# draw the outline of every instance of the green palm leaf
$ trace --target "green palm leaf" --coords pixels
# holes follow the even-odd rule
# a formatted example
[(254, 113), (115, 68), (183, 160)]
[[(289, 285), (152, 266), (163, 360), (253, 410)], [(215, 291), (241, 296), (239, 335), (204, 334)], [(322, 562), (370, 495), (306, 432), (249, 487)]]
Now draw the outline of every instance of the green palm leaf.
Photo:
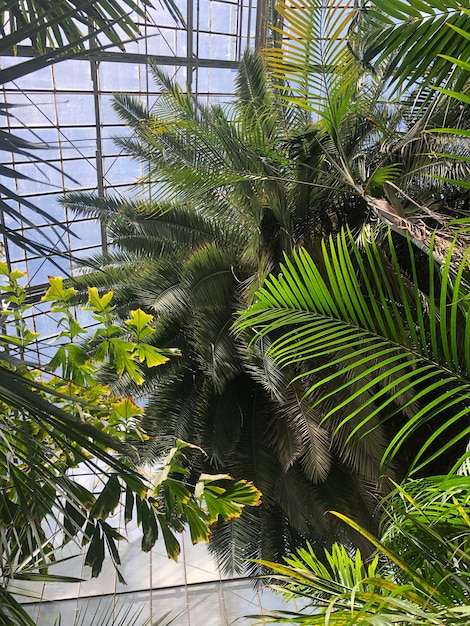
[[(413, 570), (418, 571), (442, 593), (450, 601), (457, 605), (467, 602), (470, 596), (464, 573), (469, 567), (470, 520), (468, 514), (470, 481), (466, 475), (449, 475), (411, 481), (407, 481), (404, 486), (397, 487), (384, 502), (384, 511), (382, 543), (396, 552), (406, 555), (406, 561)], [(449, 562), (452, 558), (453, 573), (449, 577)]]
[(363, 61), (367, 64), (371, 62), (378, 64), (386, 60), (391, 60), (386, 70), (387, 76), (391, 77), (397, 88), (401, 85), (406, 89), (419, 83), (421, 87), (453, 83), (458, 91), (468, 80), (468, 68), (452, 66), (444, 55), (455, 57), (464, 62), (468, 61), (468, 46), (465, 39), (454, 36), (456, 32), (468, 33), (470, 29), (470, 11), (456, 0), (425, 0), (404, 0), (397, 2), (390, 0), (372, 0), (363, 12), (364, 42), (365, 50)]
[(469, 477), (450, 475), (410, 481), (395, 489), (382, 503), (381, 508), (385, 515), (384, 529), (380, 541), (358, 526), (353, 520), (342, 517), (349, 524), (371, 540), (377, 550), (373, 560), (366, 561), (359, 551), (353, 553), (335, 543), (331, 550), (325, 550), (325, 561), (321, 560), (310, 546), (298, 550), (282, 563), (263, 563), (271, 572), (278, 591), (288, 600), (298, 599), (303, 607), (298, 611), (271, 612), (267, 617), (268, 623), (318, 624), (388, 626), (396, 624), (422, 624), (428, 626), (465, 626), (470, 615), (468, 576), (468, 542), (470, 530), (468, 511)]
[[(402, 275), (391, 236), (388, 240), (389, 253), (386, 258), (374, 238), (364, 240), (362, 250), (350, 234), (344, 234), (324, 245), (321, 265), (315, 264), (305, 251), (296, 251), (292, 262), (286, 259), (279, 277), (272, 276), (258, 294), (258, 301), (240, 317), (236, 329), (255, 328), (258, 336), (282, 333), (269, 347), (269, 354), (282, 365), (303, 363), (303, 377), (310, 381), (307, 393), (313, 407), (323, 411), (323, 424), (333, 419), (337, 431), (346, 426), (350, 429), (347, 439), (351, 446), (357, 436), (363, 437), (376, 426), (376, 419), (389, 420), (401, 411), (408, 414), (408, 419), (391, 440), (384, 454), (384, 462), (388, 463), (394, 459), (405, 442), (428, 423), (436, 424), (416, 454), (412, 467), (415, 471), (468, 437), (470, 430), (464, 419), (470, 390), (468, 376), (470, 363), (468, 344), (470, 325), (468, 314), (467, 254), (455, 269), (452, 264), (452, 250), (447, 256), (444, 266), (440, 267), (433, 258), (432, 249), (429, 258), (429, 281), (423, 285), (414, 265), (412, 283)], [(409, 253), (413, 259), (413, 250), (410, 244)], [(460, 421), (460, 430), (453, 425)]]
[(0, 617), (4, 626), (33, 626), (36, 624), (27, 613), (18, 601), (14, 598), (12, 594), (2, 588), (0, 591)]
[[(122, 2), (115, 0), (58, 0), (53, 3), (45, 3), (38, 0), (31, 1), (26, 4), (13, 0), (6, 0), (0, 12), (0, 29), (3, 49), (13, 48), (28, 38), (40, 55), (45, 54), (47, 48), (61, 48), (72, 42), (76, 50), (86, 50), (85, 42), (90, 23), (94, 24), (98, 32), (102, 32), (105, 38), (115, 45), (122, 46), (122, 32), (130, 38), (134, 38), (138, 33), (138, 28), (132, 14), (144, 19), (146, 8), (152, 6), (150, 0), (143, 0), (142, 4), (129, 0)], [(175, 20), (185, 23), (181, 13), (174, 0), (165, 0), (165, 5)]]
[[(297, 104), (322, 113), (331, 101), (347, 91), (349, 86), (357, 80), (359, 70), (357, 62), (346, 44), (348, 30), (356, 15), (356, 10), (343, 3), (320, 0), (308, 0), (308, 2), (286, 2), (279, 0), (275, 8), (282, 19), (283, 27), (273, 26), (272, 28), (276, 36), (272, 45), (265, 49), (264, 54), (274, 77), (280, 81), (279, 87), (292, 93)], [(290, 99), (290, 94), (285, 95)]]

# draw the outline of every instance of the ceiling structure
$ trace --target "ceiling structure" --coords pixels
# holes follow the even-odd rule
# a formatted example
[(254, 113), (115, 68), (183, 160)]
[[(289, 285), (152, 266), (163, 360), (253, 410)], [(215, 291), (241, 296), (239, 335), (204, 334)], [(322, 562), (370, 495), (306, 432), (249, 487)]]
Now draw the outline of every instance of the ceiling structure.
[[(16, 105), (13, 117), (3, 117), (12, 132), (28, 141), (45, 144), (48, 148), (34, 151), (37, 159), (9, 154), (3, 162), (29, 178), (6, 181), (9, 186), (15, 185), (15, 192), (33, 203), (66, 228), (59, 228), (20, 203), (14, 207), (22, 216), (21, 222), (3, 215), (6, 225), (26, 237), (52, 248), (51, 254), (36, 254), (25, 251), (9, 241), (4, 241), (6, 262), (13, 268), (26, 272), (29, 292), (34, 308), (31, 312), (31, 323), (41, 338), (36, 359), (44, 365), (51, 354), (50, 340), (57, 334), (57, 321), (40, 301), (49, 276), (70, 276), (77, 268), (73, 259), (88, 257), (106, 247), (106, 234), (98, 223), (72, 214), (60, 204), (59, 199), (66, 191), (96, 191), (101, 195), (116, 192), (125, 195), (136, 193), (131, 186), (141, 173), (141, 165), (133, 161), (114, 145), (113, 138), (129, 132), (112, 109), (113, 93), (123, 92), (136, 96), (152, 107), (160, 93), (151, 76), (150, 62), (158, 64), (188, 90), (207, 102), (231, 100), (237, 68), (245, 48), (261, 46), (266, 36), (266, 0), (178, 0), (178, 5), (186, 24), (177, 23), (167, 10), (155, 0), (153, 9), (148, 9), (146, 21), (138, 20), (141, 37), (135, 41), (125, 41), (125, 51), (110, 48), (85, 54), (79, 59), (64, 60), (14, 81), (2, 85), (2, 101)], [(30, 46), (18, 46), (17, 55), (3, 56), (0, 61), (2, 70), (35, 54)], [(39, 228), (39, 232), (28, 224), (28, 220)]]

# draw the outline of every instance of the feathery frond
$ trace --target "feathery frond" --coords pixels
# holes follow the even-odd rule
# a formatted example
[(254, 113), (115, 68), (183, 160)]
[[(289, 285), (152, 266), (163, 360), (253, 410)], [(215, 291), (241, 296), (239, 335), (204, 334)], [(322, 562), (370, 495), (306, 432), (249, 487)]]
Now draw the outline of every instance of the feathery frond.
[[(402, 273), (391, 236), (388, 237), (388, 268), (386, 272), (382, 252), (372, 235), (364, 239), (361, 248), (350, 234), (344, 234), (324, 245), (321, 265), (315, 264), (305, 251), (295, 252), (292, 263), (287, 258), (278, 277), (272, 276), (258, 294), (258, 301), (242, 315), (236, 326), (240, 329), (255, 328), (259, 336), (282, 331), (269, 347), (269, 354), (282, 365), (303, 363), (306, 371), (298, 377), (308, 381), (306, 395), (312, 408), (323, 411), (322, 425), (336, 420), (334, 431), (339, 436), (343, 428), (351, 428), (344, 442), (354, 448), (358, 439), (364, 438), (381, 423), (396, 417), (400, 411), (413, 410), (403, 426), (398, 428), (384, 453), (384, 462), (389, 463), (409, 439), (420, 435), (432, 423), (434, 427), (417, 448), (412, 470), (416, 471), (459, 444), (467, 441), (470, 430), (467, 420), (469, 357), (467, 337), (470, 330), (467, 301), (468, 289), (468, 253), (454, 266), (451, 248), (442, 267), (437, 264), (430, 249), (428, 283), (424, 284), (412, 264), (412, 285)], [(414, 253), (410, 244), (409, 251), (412, 260)]]

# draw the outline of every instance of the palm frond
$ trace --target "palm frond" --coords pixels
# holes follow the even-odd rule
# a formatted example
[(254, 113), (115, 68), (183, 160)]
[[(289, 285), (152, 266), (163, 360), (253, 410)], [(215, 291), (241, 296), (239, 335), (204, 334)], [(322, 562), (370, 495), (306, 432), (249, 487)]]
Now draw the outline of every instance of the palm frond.
[(434, 0), (424, 2), (415, 0), (405, 0), (398, 5), (390, 0), (373, 0), (363, 11), (363, 27), (365, 31), (365, 50), (363, 61), (366, 65), (372, 62), (379, 64), (383, 61), (390, 60), (387, 70), (387, 76), (392, 79), (396, 90), (400, 87), (406, 89), (419, 83), (422, 88), (432, 85), (440, 86), (454, 84), (457, 90), (462, 89), (469, 77), (468, 69), (453, 66), (445, 56), (452, 56), (464, 61), (468, 61), (468, 46), (465, 39), (454, 36), (456, 31), (469, 32), (470, 11), (458, 2), (452, 0), (448, 1)]
[(21, 605), (14, 597), (11, 593), (0, 587), (0, 617), (5, 626), (34, 626), (35, 623)]
[(285, 90), (286, 97), (290, 99), (289, 92), (293, 94), (296, 104), (306, 107), (316, 112), (322, 113), (328, 105), (351, 85), (355, 83), (358, 77), (358, 65), (346, 43), (348, 29), (356, 16), (356, 10), (340, 2), (327, 2), (323, 0), (310, 0), (306, 3), (288, 2), (281, 0), (276, 5), (276, 10), (283, 20), (283, 27), (274, 26), (273, 30), (281, 37), (263, 52), (274, 77), (280, 81), (279, 87)]
[[(124, 0), (124, 5), (114, 0), (103, 2), (99, 0), (89, 0), (84, 2), (75, 0), (59, 0), (52, 5), (32, 1), (26, 6), (13, 2), (7, 2), (0, 13), (0, 25), (3, 49), (13, 48), (26, 39), (30, 39), (34, 48), (42, 55), (46, 53), (47, 48), (62, 48), (72, 42), (76, 50), (85, 50), (84, 39), (91, 22), (114, 45), (122, 46), (122, 33), (133, 39), (139, 32), (132, 14), (144, 19), (146, 8), (153, 6), (149, 0), (145, 0), (140, 4), (130, 0)], [(165, 4), (171, 14), (177, 21), (184, 22), (181, 12), (173, 0), (166, 0)], [(122, 31), (117, 28), (117, 22)]]
[[(281, 563), (261, 563), (270, 570), (277, 589), (287, 600), (298, 599), (303, 606), (300, 611), (272, 611), (267, 618), (269, 623), (326, 624), (351, 626), (358, 623), (389, 626), (399, 623), (414, 624), (446, 624), (454, 626), (463, 626), (468, 619), (469, 609), (468, 562), (468, 542), (469, 526), (466, 508), (469, 486), (468, 478), (454, 475), (445, 477), (441, 476), (406, 482), (391, 493), (381, 504), (385, 514), (385, 530), (381, 541), (373, 539), (376, 550), (374, 558), (366, 561), (359, 550), (352, 553), (338, 544), (334, 544), (331, 550), (325, 550), (323, 560), (310, 545), (300, 549)], [(346, 522), (369, 538), (370, 534), (356, 525), (352, 520), (345, 518)]]
[[(470, 527), (468, 518), (464, 512), (468, 509), (470, 483), (469, 478), (461, 475), (450, 475), (445, 477), (441, 476), (406, 482), (403, 486), (397, 487), (384, 501), (384, 514), (382, 533), (382, 543), (387, 547), (406, 556), (406, 560), (410, 567), (420, 571), (449, 600), (456, 604), (468, 602), (470, 598), (469, 588), (464, 575), (470, 563), (469, 555)], [(449, 576), (450, 567), (453, 571)]]
[[(441, 270), (431, 254), (429, 258), (429, 282), (423, 290), (414, 267), (414, 290), (410, 290), (399, 266), (391, 237), (389, 239), (391, 280), (386, 271), (375, 239), (365, 240), (363, 253), (350, 235), (344, 235), (324, 246), (321, 266), (316, 265), (304, 251), (296, 252), (293, 262), (286, 260), (279, 278), (271, 277), (259, 293), (258, 302), (242, 315), (236, 327), (240, 329), (255, 327), (258, 335), (282, 331), (281, 337), (271, 343), (269, 353), (282, 364), (306, 363), (307, 374), (300, 375), (312, 379), (307, 394), (313, 406), (325, 411), (322, 424), (337, 418), (337, 432), (347, 424), (355, 424), (347, 439), (351, 443), (358, 436), (366, 436), (378, 416), (382, 423), (404, 409), (412, 409), (412, 416), (390, 441), (383, 459), (390, 463), (407, 440), (429, 424), (438, 422), (417, 453), (412, 466), (416, 470), (469, 437), (465, 406), (469, 391), (468, 381), (469, 361), (465, 338), (470, 329), (465, 295), (468, 291), (467, 275), (467, 256), (454, 268), (450, 251)], [(359, 406), (351, 408), (359, 397)], [(460, 430), (453, 425), (460, 420)]]

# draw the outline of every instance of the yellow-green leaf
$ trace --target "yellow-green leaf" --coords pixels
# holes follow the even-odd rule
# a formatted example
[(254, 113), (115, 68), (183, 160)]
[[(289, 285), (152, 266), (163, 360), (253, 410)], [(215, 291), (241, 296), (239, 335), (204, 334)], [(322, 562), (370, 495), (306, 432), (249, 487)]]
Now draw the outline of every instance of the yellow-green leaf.
[(126, 398), (121, 401), (112, 404), (112, 408), (114, 413), (118, 416), (123, 418), (127, 420), (141, 415), (144, 413), (144, 409), (135, 404), (130, 398)]
[(90, 307), (94, 310), (99, 311), (103, 311), (107, 309), (113, 297), (114, 293), (112, 290), (106, 293), (100, 298), (98, 290), (96, 287), (90, 287), (88, 290), (88, 298)]
[(66, 302), (74, 295), (78, 292), (72, 287), (64, 288), (63, 281), (62, 277), (49, 277), (48, 281), (50, 285), (49, 289), (47, 291), (40, 301), (45, 302), (51, 301), (55, 302), (59, 301)]
[(131, 311), (131, 319), (126, 320), (125, 324), (132, 328), (138, 339), (142, 339), (152, 334), (154, 330), (150, 325), (154, 317), (150, 314), (147, 314), (140, 309)]
[(136, 354), (140, 362), (145, 362), (148, 367), (153, 367), (158, 366), (163, 364), (169, 360), (169, 358), (161, 354), (158, 349), (154, 347), (147, 344), (138, 344), (135, 349)]

